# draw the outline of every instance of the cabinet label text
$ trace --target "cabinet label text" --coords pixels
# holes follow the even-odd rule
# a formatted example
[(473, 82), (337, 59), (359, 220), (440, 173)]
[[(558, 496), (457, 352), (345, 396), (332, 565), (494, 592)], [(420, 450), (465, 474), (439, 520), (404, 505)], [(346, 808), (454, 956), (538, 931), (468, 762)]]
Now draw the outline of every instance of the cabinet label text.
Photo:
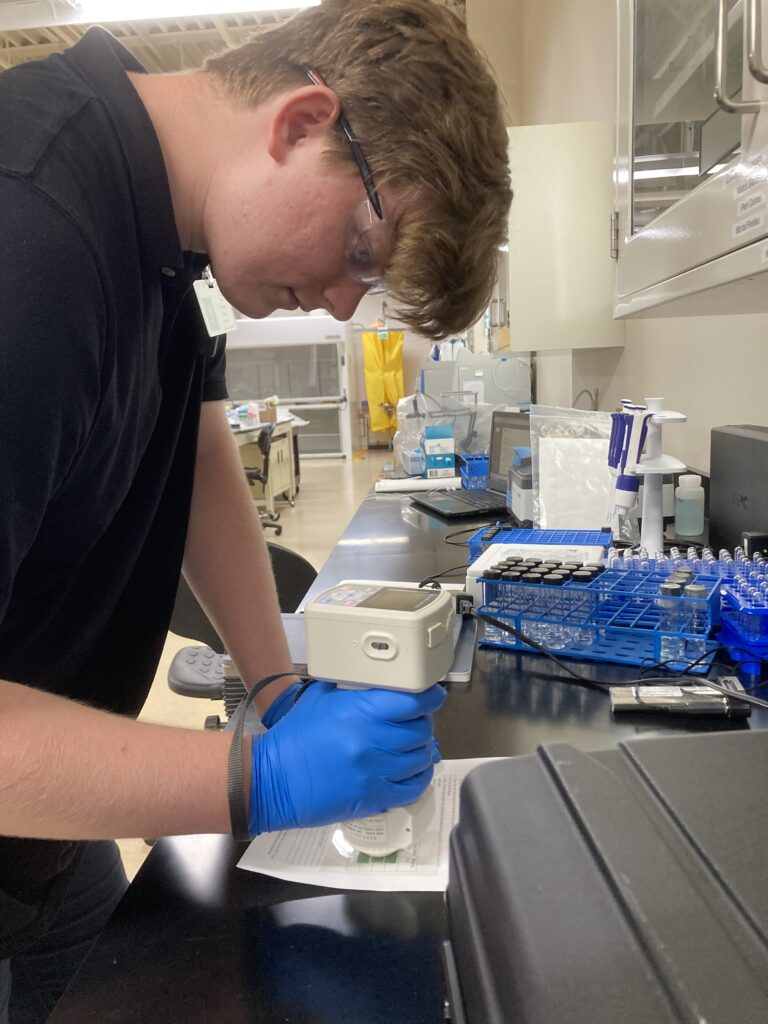
[(766, 194), (763, 190), (744, 197), (738, 201), (737, 206), (736, 215), (740, 218), (750, 213), (756, 209), (764, 207), (766, 202)]
[(732, 238), (738, 239), (762, 228), (764, 224), (765, 218), (764, 212), (758, 212), (747, 217), (735, 223), (732, 229)]

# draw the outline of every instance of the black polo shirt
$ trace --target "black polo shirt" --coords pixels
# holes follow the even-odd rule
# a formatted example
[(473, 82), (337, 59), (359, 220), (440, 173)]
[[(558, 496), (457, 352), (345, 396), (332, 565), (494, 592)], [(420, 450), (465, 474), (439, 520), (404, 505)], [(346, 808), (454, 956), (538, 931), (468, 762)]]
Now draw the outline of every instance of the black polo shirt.
[[(162, 153), (150, 119), (125, 72), (144, 70), (105, 30), (95, 28), (68, 52), (0, 74), (0, 677), (134, 716), (143, 707), (163, 646), (179, 576), (188, 518), (201, 401), (226, 398), (223, 351), (215, 358), (192, 288), (207, 258), (181, 252)], [(77, 854), (77, 844), (0, 839), (0, 957), (19, 948), (46, 927)]]

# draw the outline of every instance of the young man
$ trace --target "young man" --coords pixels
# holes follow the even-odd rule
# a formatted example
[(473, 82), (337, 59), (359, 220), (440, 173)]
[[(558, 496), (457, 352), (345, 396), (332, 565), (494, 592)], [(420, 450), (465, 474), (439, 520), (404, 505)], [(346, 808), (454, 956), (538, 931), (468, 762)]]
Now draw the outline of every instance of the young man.
[(413, 801), (429, 782), (435, 757), (430, 718), (445, 697), (437, 686), (419, 697), (387, 691), (350, 692), (316, 682), (298, 700), (265, 547), (225, 415), (224, 356), (204, 331), (192, 285), (209, 262), (227, 300), (249, 316), (262, 317), (279, 308), (322, 308), (347, 319), (375, 281), (385, 279), (405, 321), (432, 338), (462, 329), (479, 313), (489, 293), (510, 199), (504, 129), (495, 85), (456, 18), (428, 0), (328, 0), (191, 73), (152, 77), (106, 32), (95, 28), (69, 52), (0, 75), (0, 258), (3, 268), (0, 349), (0, 836), (0, 925), (0, 1022), (11, 1021), (43, 1021), (125, 886), (111, 837), (230, 831), (226, 768), (231, 736), (136, 724), (162, 649), (181, 567), (249, 685), (270, 674), (286, 673), (256, 698), (269, 732), (254, 741), (246, 763), (249, 833), (342, 820)]

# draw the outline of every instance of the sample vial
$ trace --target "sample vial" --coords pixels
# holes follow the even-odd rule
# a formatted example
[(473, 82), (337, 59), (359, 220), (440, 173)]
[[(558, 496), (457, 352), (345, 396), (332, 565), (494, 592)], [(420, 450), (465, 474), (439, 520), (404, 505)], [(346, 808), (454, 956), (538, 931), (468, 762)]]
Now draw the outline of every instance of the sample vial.
[(684, 587), (683, 597), (697, 600), (696, 605), (692, 606), (692, 612), (688, 621), (686, 631), (697, 635), (695, 639), (689, 637), (686, 641), (686, 656), (691, 660), (695, 660), (704, 654), (707, 650), (708, 620), (707, 608), (705, 602), (708, 595), (708, 589), (704, 584), (691, 583)]
[(659, 611), (660, 651), (660, 661), (674, 661), (681, 660), (685, 654), (685, 644), (684, 639), (677, 635), (668, 635), (672, 633), (676, 634), (679, 628), (681, 607), (680, 602), (682, 588), (679, 583), (671, 582), (665, 582), (659, 586), (659, 597), (655, 600)]
[(567, 591), (570, 603), (570, 610), (571, 616), (575, 623), (573, 643), (575, 647), (585, 649), (592, 647), (595, 641), (595, 631), (589, 626), (593, 601), (590, 591), (586, 589), (587, 585), (592, 582), (593, 576), (591, 572), (583, 569), (576, 569), (571, 574)]
[(546, 631), (546, 645), (553, 650), (561, 650), (571, 644), (574, 638), (574, 630), (566, 626), (562, 621), (566, 614), (565, 595), (558, 589), (563, 587), (565, 580), (561, 574), (549, 573), (543, 577), (543, 582), (549, 589), (547, 594), (548, 604), (546, 612), (551, 618)]
[(668, 577), (667, 582), (678, 583), (684, 587), (693, 581), (693, 573), (689, 570), (679, 569), (675, 571)]
[(502, 591), (503, 605), (505, 611), (510, 614), (517, 614), (525, 605), (525, 601), (526, 593), (524, 589), (511, 584), (518, 584), (522, 578), (522, 573), (514, 569), (507, 569), (502, 574), (502, 578), (504, 585), (499, 589)]

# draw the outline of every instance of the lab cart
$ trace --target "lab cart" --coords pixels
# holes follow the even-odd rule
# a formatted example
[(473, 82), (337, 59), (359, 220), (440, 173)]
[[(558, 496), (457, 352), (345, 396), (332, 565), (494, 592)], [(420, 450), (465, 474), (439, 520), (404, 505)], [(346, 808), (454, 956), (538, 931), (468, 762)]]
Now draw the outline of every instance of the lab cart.
[[(266, 485), (252, 481), (251, 486), (254, 498), (259, 505), (263, 505), (272, 519), (277, 518), (275, 502), (278, 497), (288, 501), (291, 505), (295, 504), (297, 485), (294, 461), (294, 435), (291, 420), (277, 422), (272, 428), (271, 439), (268, 455), (268, 468)], [(264, 457), (258, 443), (258, 436), (265, 424), (254, 425), (254, 430), (237, 435), (241, 460), (245, 468), (257, 468), (263, 471)]]

